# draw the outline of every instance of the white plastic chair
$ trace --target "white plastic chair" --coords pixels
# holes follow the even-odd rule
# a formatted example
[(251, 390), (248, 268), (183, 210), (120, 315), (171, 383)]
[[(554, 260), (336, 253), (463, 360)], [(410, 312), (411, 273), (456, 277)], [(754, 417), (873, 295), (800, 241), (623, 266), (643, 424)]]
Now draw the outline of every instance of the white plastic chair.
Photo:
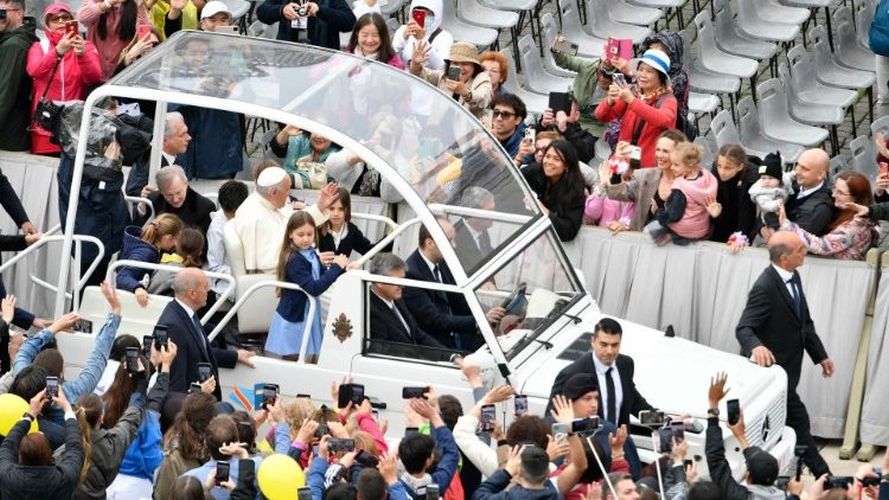
[[(521, 82), (514, 65), (509, 64), (507, 80), (503, 84), (504, 90), (517, 96), (524, 102), (528, 111), (537, 114), (542, 114), (548, 106), (548, 96), (533, 92), (521, 86)], [(512, 53), (508, 48), (500, 51), (508, 60), (512, 60)]]
[(800, 27), (798, 24), (794, 24), (784, 23), (777, 20), (771, 20), (760, 17), (751, 0), (742, 0), (737, 2), (738, 8), (736, 20), (737, 26), (740, 32), (754, 38), (762, 40), (784, 42), (788, 42), (794, 40), (799, 33)]
[(857, 41), (860, 46), (869, 48), (869, 28), (875, 16), (876, 3), (866, 0), (854, 5), (855, 9), (855, 28), (857, 36)]
[[(607, 4), (610, 0), (586, 0), (585, 4), (586, 10), (586, 20), (587, 24), (584, 28), (587, 33), (596, 37), (607, 40), (609, 37), (633, 40), (633, 44), (640, 44), (652, 31), (646, 27), (644, 27), (617, 22), (609, 18)], [(572, 0), (562, 0), (567, 2)]]
[(838, 173), (849, 168), (848, 166), (850, 162), (847, 156), (843, 154), (839, 154), (830, 159), (829, 166), (829, 174), (832, 181)]
[(854, 30), (854, 25), (851, 14), (851, 10), (847, 7), (842, 7), (833, 12), (835, 36), (834, 41), (834, 52), (836, 61), (841, 65), (849, 68), (872, 72), (876, 71), (875, 54), (868, 49), (860, 45)]
[(872, 122), (870, 127), (871, 135), (876, 135), (877, 132), (881, 132), (889, 138), (889, 116), (884, 116)]
[(688, 98), (688, 110), (697, 115), (713, 113), (720, 105), (720, 101), (718, 97), (712, 94), (693, 92), (690, 91)]
[(532, 10), (536, 5), (536, 0), (482, 0), (481, 4), (494, 9), (522, 12)]
[(818, 104), (834, 105), (846, 108), (852, 104), (857, 99), (858, 95), (856, 91), (829, 86), (818, 82), (813, 59), (802, 45), (798, 45), (787, 52), (787, 58), (790, 65), (791, 87), (802, 101)]
[(810, 16), (810, 10), (803, 8), (786, 6), (779, 3), (775, 0), (741, 0), (751, 2), (758, 16), (762, 19), (770, 19), (782, 23), (799, 25), (806, 21)]
[(559, 4), (561, 16), (562, 32), (570, 43), (578, 44), (578, 54), (588, 57), (602, 57), (607, 40), (590, 34), (586, 32), (581, 24), (579, 15), (572, 0), (562, 0)]
[(796, 143), (811, 147), (815, 146), (825, 141), (828, 137), (828, 131), (822, 128), (806, 125), (795, 121), (790, 115), (788, 108), (786, 91), (780, 79), (772, 78), (758, 85), (757, 90), (758, 100), (757, 106), (763, 132), (766, 137), (781, 141)]
[(529, 34), (519, 39), (518, 46), (522, 68), (522, 73), (526, 79), (527, 87), (536, 92), (543, 94), (548, 94), (551, 92), (564, 92), (570, 90), (575, 78), (567, 77), (553, 76), (545, 71), (536, 45)]
[(691, 34), (688, 30), (684, 30), (679, 33), (683, 40), (685, 57), (686, 61), (685, 66), (689, 76), (689, 84), (692, 89), (700, 92), (714, 94), (723, 94), (734, 95), (740, 88), (740, 80), (738, 77), (722, 74), (714, 73), (703, 68), (702, 65), (691, 49)]
[(442, 25), (443, 29), (446, 29), (453, 37), (454, 41), (463, 41), (471, 43), (479, 47), (487, 47), (493, 44), (497, 40), (498, 34), (496, 30), (467, 23), (458, 18), (456, 14), (456, 9), (451, 1), (449, 0), (443, 4)]
[[(714, 117), (710, 124), (710, 130), (716, 141), (717, 149), (726, 144), (741, 144), (740, 136), (731, 115), (730, 110), (723, 110)], [(748, 154), (752, 154), (748, 150)]]
[(459, 0), (457, 7), (457, 16), (464, 21), (472, 25), (495, 29), (509, 29), (515, 26), (518, 22), (519, 16), (516, 12), (494, 9), (480, 4), (478, 0)]
[(739, 127), (742, 145), (749, 155), (752, 151), (769, 152), (780, 151), (783, 161), (791, 163), (795, 162), (804, 149), (802, 145), (784, 141), (779, 141), (766, 136), (763, 131), (760, 116), (752, 97), (748, 96), (741, 99), (736, 106), (739, 118)]
[(837, 63), (830, 49), (824, 27), (817, 26), (811, 29), (808, 36), (810, 46), (814, 56), (816, 69), (815, 73), (819, 82), (827, 85), (844, 88), (857, 89), (869, 88), (874, 84), (875, 74), (871, 72), (852, 69), (844, 67)]
[(758, 67), (757, 61), (749, 58), (733, 55), (725, 52), (717, 47), (711, 22), (709, 11), (705, 10), (696, 16), (694, 20), (698, 35), (699, 59), (703, 68), (709, 71), (744, 78), (748, 78), (755, 75)]
[(848, 166), (851, 169), (858, 172), (872, 180), (876, 178), (877, 174), (876, 155), (875, 145), (870, 137), (866, 136), (859, 136), (851, 141), (849, 145), (850, 152), (852, 153), (852, 159)]
[(541, 17), (541, 21), (543, 45), (543, 63), (545, 71), (552, 75), (564, 77), (572, 77), (576, 76), (576, 72), (565, 69), (556, 64), (550, 49), (559, 32), (554, 18), (551, 13), (546, 13)]
[(827, 104), (819, 104), (803, 101), (794, 91), (794, 87), (788, 83), (791, 81), (786, 65), (782, 63), (779, 67), (779, 77), (784, 84), (784, 88), (788, 97), (788, 108), (792, 117), (797, 120), (805, 124), (818, 126), (823, 125), (838, 125), (842, 123), (844, 114), (843, 109), (838, 106)]
[(607, 6), (607, 14), (610, 19), (616, 22), (642, 26), (651, 26), (660, 19), (663, 13), (660, 9), (629, 4), (624, 2), (624, 0), (610, 0), (604, 4)]
[(733, 12), (729, 3), (725, 0), (713, 0), (715, 15), (715, 20), (713, 24), (717, 46), (724, 51), (733, 54), (758, 60), (768, 60), (777, 53), (777, 43), (757, 39), (740, 33), (736, 28)]

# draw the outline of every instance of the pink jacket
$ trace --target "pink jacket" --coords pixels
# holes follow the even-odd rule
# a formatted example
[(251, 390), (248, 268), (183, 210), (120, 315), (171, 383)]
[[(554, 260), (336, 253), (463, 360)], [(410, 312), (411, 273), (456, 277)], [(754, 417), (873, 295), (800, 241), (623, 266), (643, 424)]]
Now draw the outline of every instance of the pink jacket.
[[(56, 44), (61, 39), (62, 33), (53, 32), (45, 28), (47, 40), (35, 42), (28, 51), (26, 70), (33, 79), (33, 96), (31, 112), (33, 114), (44, 91), (49, 87), (46, 95), (47, 99), (54, 101), (84, 100), (89, 86), (102, 81), (103, 76), (97, 49), (91, 42), (86, 41), (84, 54), (79, 56), (71, 49), (60, 61), (55, 50)], [(32, 153), (39, 154), (58, 152), (60, 147), (49, 142), (51, 133), (36, 126), (32, 133)], [(50, 15), (55, 15), (61, 12), (70, 12), (70, 8), (65, 4), (55, 3), (47, 6), (44, 12), (44, 19)], [(57, 62), (58, 66), (51, 82), (50, 77)]]
[[(109, 80), (120, 61), (120, 55), (123, 50), (132, 40), (120, 40), (118, 33), (122, 15), (121, 5), (116, 5), (105, 13), (105, 22), (108, 34), (104, 40), (99, 37), (97, 28), (103, 14), (101, 10), (102, 0), (87, 0), (80, 8), (77, 13), (78, 20), (88, 27), (87, 39), (94, 44), (100, 56), (104, 80)], [(137, 13), (137, 33), (140, 25), (151, 26), (151, 21), (144, 3), (140, 0), (124, 0), (137, 2), (138, 6)]]
[(377, 448), (380, 454), (388, 453), (388, 446), (385, 437), (371, 414), (367, 413), (356, 413), (356, 421), (360, 429), (370, 434), (373, 438)]
[(685, 195), (687, 202), (684, 215), (679, 221), (669, 224), (670, 229), (683, 238), (692, 239), (701, 239), (707, 236), (710, 230), (711, 218), (706, 208), (706, 201), (707, 196), (715, 198), (717, 194), (718, 183), (716, 177), (707, 169), (701, 167), (699, 176), (694, 179), (688, 179), (681, 177), (674, 179), (671, 189), (679, 189)]
[(629, 226), (635, 212), (635, 203), (632, 201), (620, 201), (593, 194), (586, 198), (584, 213), (584, 217), (592, 224), (607, 228), (609, 224), (615, 221), (624, 220)]

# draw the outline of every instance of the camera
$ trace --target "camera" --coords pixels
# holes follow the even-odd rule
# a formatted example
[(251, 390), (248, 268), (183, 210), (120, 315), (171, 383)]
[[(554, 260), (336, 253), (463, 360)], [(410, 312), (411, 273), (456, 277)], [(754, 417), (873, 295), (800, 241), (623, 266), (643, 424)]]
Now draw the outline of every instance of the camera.
[(740, 405), (738, 399), (731, 399), (726, 402), (727, 412), (727, 419), (729, 425), (733, 425), (737, 424), (740, 419)]
[(428, 386), (421, 387), (415, 386), (409, 386), (403, 388), (402, 393), (402, 399), (426, 399), (425, 394), (430, 391)]
[(581, 419), (572, 420), (571, 427), (571, 432), (575, 434), (585, 435), (590, 435), (596, 432), (600, 427), (600, 421), (598, 416)]
[(301, 17), (306, 17), (308, 14), (308, 8), (306, 5), (302, 4), (298, 4), (298, 6), (296, 9), (297, 14)]
[(644, 426), (650, 426), (659, 427), (665, 424), (666, 420), (666, 417), (663, 411), (657, 410), (647, 410), (643, 411), (640, 411), (639, 416), (640, 424)]
[(379, 460), (371, 454), (364, 450), (360, 450), (356, 455), (355, 460), (356, 462), (364, 467), (372, 468), (376, 468), (379, 464)]
[(350, 402), (356, 405), (360, 405), (364, 399), (364, 386), (361, 384), (342, 384), (339, 389), (338, 398), (338, 408), (346, 408)]

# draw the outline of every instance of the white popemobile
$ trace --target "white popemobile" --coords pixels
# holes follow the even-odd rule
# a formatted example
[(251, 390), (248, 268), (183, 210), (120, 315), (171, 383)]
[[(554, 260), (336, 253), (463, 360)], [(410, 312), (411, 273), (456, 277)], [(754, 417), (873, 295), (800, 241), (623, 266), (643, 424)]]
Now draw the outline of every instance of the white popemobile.
[[(419, 223), (428, 226), (456, 280), (455, 286), (377, 276), (360, 269), (343, 274), (321, 302), (324, 338), (318, 365), (255, 356), (255, 369), (242, 366), (220, 373), (224, 397), (250, 410), (255, 382), (276, 382), (285, 398), (308, 392), (316, 404), (330, 403), (330, 383), (347, 375), (365, 387), (365, 393), (389, 405), (381, 414), (390, 420), (391, 435), (396, 438), (403, 424), (401, 395), (402, 386), (433, 384), (438, 394), (455, 394), (467, 409), (473, 402), (470, 388), (456, 364), (368, 353), (370, 283), (382, 282), (462, 294), (477, 320), (487, 345), (467, 358), (481, 366), (487, 386), (506, 380), (528, 397), (530, 410), (542, 415), (555, 375), (567, 364), (590, 351), (590, 330), (603, 315), (583, 287), (549, 221), (533, 201), (535, 197), (495, 140), (454, 100), (407, 73), (349, 54), (271, 40), (187, 31), (180, 32), (88, 97), (87, 108), (109, 95), (221, 109), (289, 124), (319, 133), (359, 155), (404, 197), (395, 222), (388, 219), (389, 235), (359, 261), (364, 263), (392, 240), (402, 258), (411, 253)], [(728, 372), (732, 395), (743, 402), (749, 443), (769, 450), (785, 468), (792, 461), (795, 435), (785, 424), (786, 376), (780, 367), (760, 368), (746, 359), (621, 320), (624, 333), (621, 351), (635, 359), (637, 387), (652, 405), (671, 414), (697, 417), (700, 431), (704, 431), (709, 378), (718, 371)], [(241, 326), (252, 322), (267, 325), (274, 307), (274, 277), (244, 273), (237, 241), (226, 240), (234, 276), (220, 277), (237, 289), (227, 320), (236, 315)], [(489, 228), (493, 249), (486, 255), (450, 244), (435, 219), (438, 215), (458, 224), (466, 220), (483, 221)], [(139, 308), (130, 294), (120, 291), (124, 312), (120, 334), (148, 335), (168, 298), (153, 296), (148, 309)], [(82, 366), (92, 348), (92, 334), (59, 335), (70, 375)], [(485, 310), (508, 301), (518, 303), (515, 328), (502, 335), (485, 322)], [(483, 187), (495, 196), (494, 210), (475, 209), (461, 203), (461, 193), (469, 186)], [(79, 309), (84, 317), (101, 324), (104, 304), (97, 289), (87, 289)], [(92, 114), (84, 112), (71, 192), (78, 192), (85, 156), (86, 134)], [(723, 430), (727, 455), (737, 478), (743, 474), (743, 458), (731, 433)], [(208, 47), (211, 64), (199, 70), (188, 66), (190, 49)], [(690, 456), (704, 454), (704, 432), (686, 431)], [(631, 431), (645, 461), (653, 459), (651, 437)], [(411, 93), (419, 92), (432, 98), (421, 114), (411, 108)], [(399, 117), (402, 131), (377, 126), (390, 114)], [(154, 140), (160, 142), (165, 106), (159, 105)], [(65, 260), (58, 287), (67, 290), (70, 262)], [(78, 199), (71, 197), (66, 228), (72, 228)], [(508, 421), (514, 409), (509, 401), (500, 410)], [(73, 236), (67, 233), (63, 254), (70, 254)], [(158, 168), (160, 147), (155, 145), (152, 172)], [(61, 294), (56, 303), (57, 316), (67, 305)], [(108, 270), (111, 280), (119, 263)]]

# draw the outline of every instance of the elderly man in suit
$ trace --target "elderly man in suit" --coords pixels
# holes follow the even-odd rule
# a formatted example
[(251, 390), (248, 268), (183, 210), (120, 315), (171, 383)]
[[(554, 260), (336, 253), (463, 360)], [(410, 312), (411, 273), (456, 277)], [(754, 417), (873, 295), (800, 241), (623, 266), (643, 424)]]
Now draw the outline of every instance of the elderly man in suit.
[(166, 327), (170, 340), (178, 346), (178, 352), (170, 371), (170, 392), (187, 392), (191, 383), (200, 381), (198, 363), (211, 363), (214, 386), (213, 392), (218, 401), (222, 399), (218, 371), (219, 367), (234, 368), (238, 362), (253, 367), (252, 352), (241, 349), (234, 351), (213, 347), (210, 343), (195, 311), (200, 309), (206, 305), (209, 283), (204, 272), (196, 268), (186, 268), (178, 272), (173, 282), (175, 299), (166, 305), (157, 323)]
[(596, 375), (599, 389), (598, 398), (598, 416), (618, 426), (628, 424), (630, 414), (638, 416), (639, 411), (654, 409), (638, 391), (633, 380), (634, 372), (634, 360), (628, 356), (620, 354), (620, 346), (622, 338), (622, 328), (618, 322), (610, 318), (603, 318), (595, 326), (591, 340), (592, 354), (583, 356), (561, 370), (554, 381), (550, 401), (558, 394), (563, 394), (563, 386), (570, 377), (577, 373), (587, 373)]
[(834, 372), (834, 366), (815, 330), (797, 270), (804, 262), (807, 250), (800, 238), (794, 233), (779, 231), (770, 236), (768, 243), (771, 265), (764, 270), (749, 292), (747, 304), (736, 328), (736, 336), (741, 346), (741, 354), (762, 366), (780, 365), (786, 372), (788, 378), (786, 423), (796, 431), (797, 443), (808, 448), (803, 460), (816, 478), (830, 471), (828, 466), (818, 452), (815, 442), (810, 433), (810, 423), (806, 408), (796, 392), (801, 373), (803, 351), (807, 352), (814, 363), (820, 365), (824, 377), (830, 377)]
[[(404, 290), (404, 301), (420, 328), (432, 335), (442, 344), (460, 351), (473, 352), (485, 343), (478, 329), (478, 325), (462, 295), (434, 290), (409, 287)], [(451, 285), (457, 284), (438, 246), (425, 225), (420, 227), (418, 248), (407, 258), (407, 278), (420, 281), (434, 282)], [(440, 217), (437, 221), (451, 244), (455, 236), (455, 227), (446, 219)], [(493, 324), (497, 324), (506, 312), (501, 306), (490, 309), (486, 314), (487, 320)]]
[[(185, 153), (191, 140), (188, 128), (181, 113), (177, 112), (168, 112), (165, 117), (165, 124), (160, 168), (176, 164), (177, 156)], [(138, 195), (144, 198), (154, 190), (148, 186), (149, 174), (149, 155), (147, 154), (134, 164), (127, 179), (125, 191), (127, 195), (134, 196)]]
[[(435, 361), (454, 361), (458, 354), (450, 349), (422, 330), (402, 298), (402, 287), (398, 285), (379, 283), (374, 283), (369, 294), (370, 306), (370, 345), (368, 352)], [(406, 275), (404, 261), (396, 255), (389, 253), (380, 253), (371, 260), (370, 274), (404, 279)]]

